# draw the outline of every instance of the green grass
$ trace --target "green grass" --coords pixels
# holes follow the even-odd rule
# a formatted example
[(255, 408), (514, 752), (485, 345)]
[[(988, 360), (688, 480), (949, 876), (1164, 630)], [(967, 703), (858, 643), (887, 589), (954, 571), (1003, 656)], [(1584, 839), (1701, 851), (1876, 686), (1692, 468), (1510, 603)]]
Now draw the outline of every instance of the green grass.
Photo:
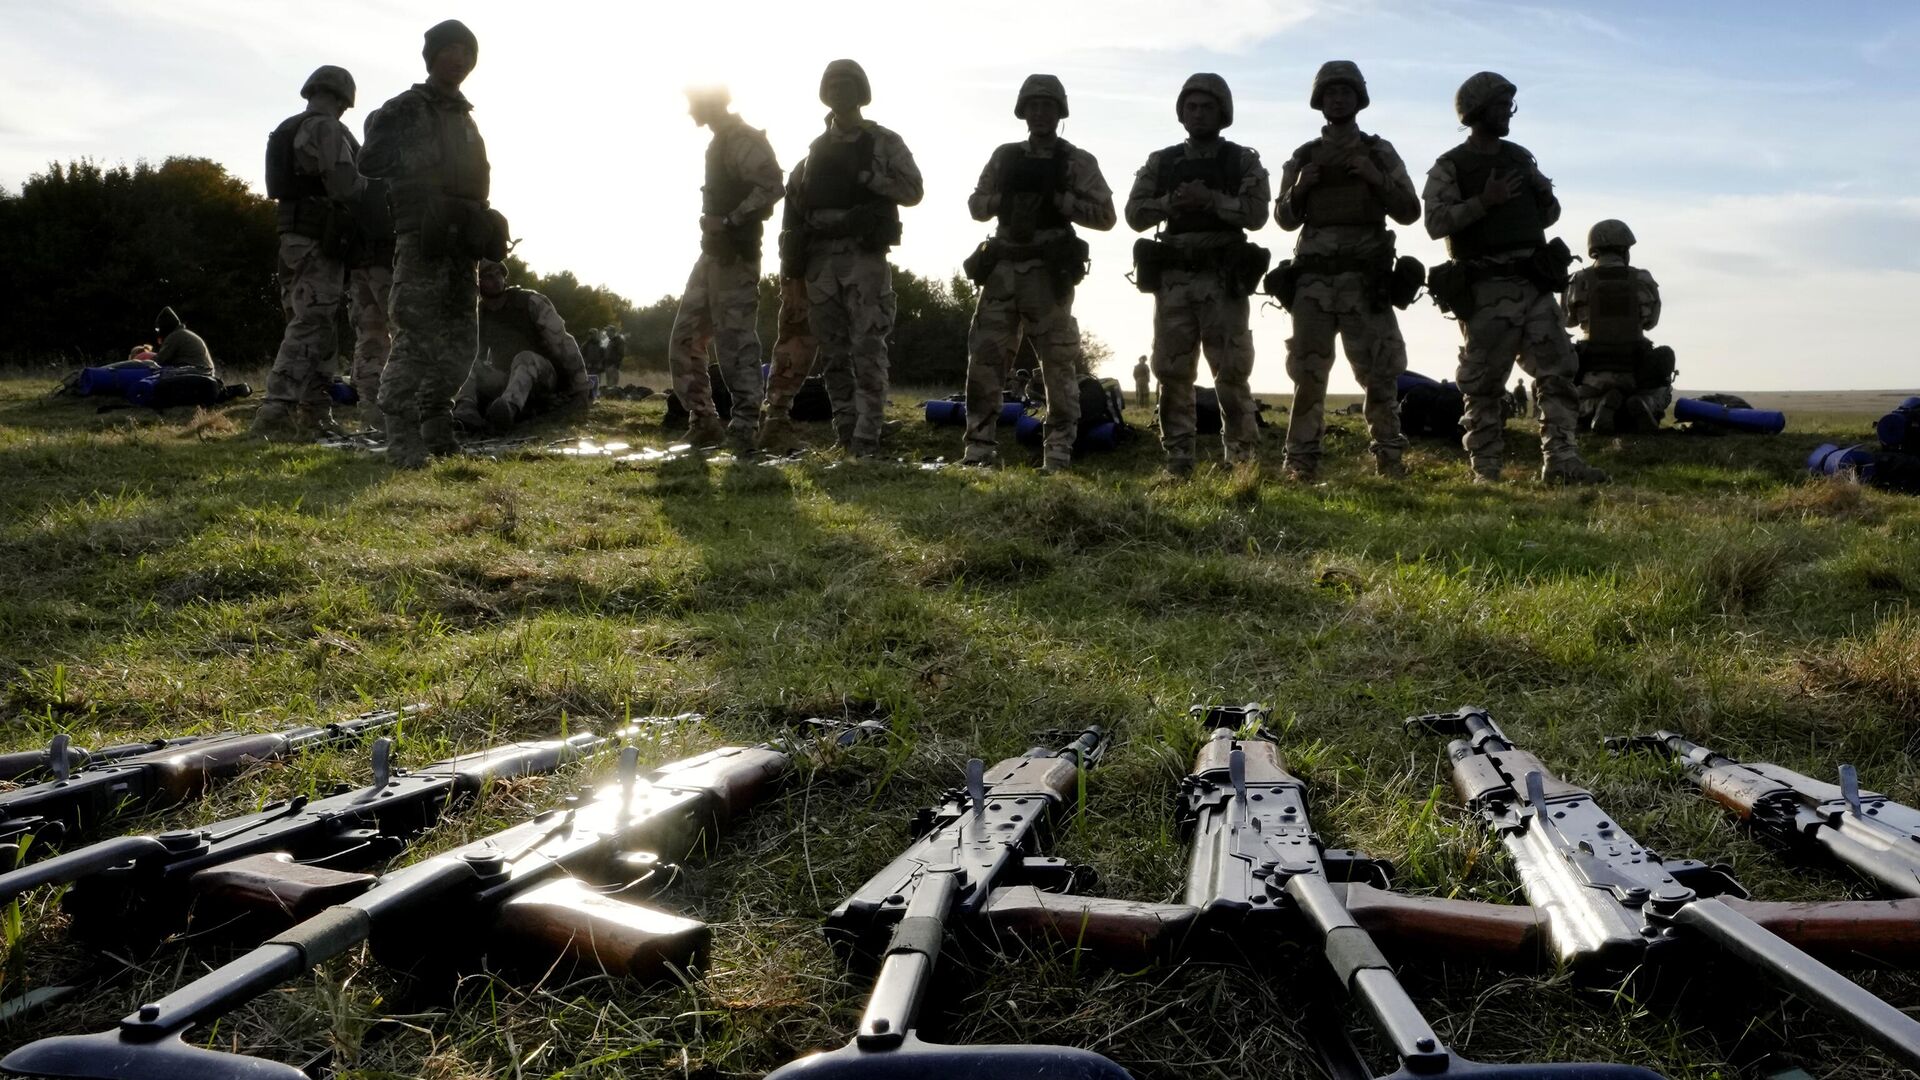
[[(1787, 866), (1651, 760), (1608, 758), (1599, 736), (1669, 726), (1730, 753), (1826, 775), (1851, 760), (1871, 787), (1920, 801), (1920, 714), (1920, 503), (1801, 476), (1815, 442), (1864, 439), (1870, 417), (1799, 417), (1784, 437), (1592, 439), (1586, 450), (1620, 482), (1595, 492), (1469, 485), (1458, 448), (1421, 443), (1402, 484), (1371, 477), (1358, 417), (1333, 419), (1325, 484), (1308, 488), (1206, 466), (1189, 484), (1162, 483), (1151, 436), (1052, 480), (1021, 464), (986, 473), (848, 464), (830, 451), (775, 468), (679, 461), (642, 470), (517, 454), (396, 475), (374, 456), (242, 441), (246, 410), (164, 421), (40, 399), (44, 382), (0, 381), (0, 713), (9, 750), (70, 730), (77, 741), (278, 726), (422, 698), (439, 707), (403, 740), (405, 761), (649, 713), (704, 712), (708, 720), (645, 749), (657, 761), (726, 741), (759, 740), (803, 715), (890, 715), (899, 739), (766, 805), (657, 903), (713, 924), (716, 950), (705, 973), (667, 989), (469, 977), (453, 1001), (421, 997), (366, 958), (337, 962), (196, 1036), (294, 1063), (335, 1046), (350, 1077), (753, 1077), (800, 1052), (846, 1041), (865, 993), (817, 934), (820, 916), (903, 846), (913, 811), (959, 781), (967, 757), (1017, 754), (1042, 730), (1105, 722), (1119, 738), (1054, 852), (1097, 868), (1105, 894), (1171, 901), (1184, 881), (1171, 800), (1198, 738), (1179, 718), (1191, 702), (1266, 700), (1325, 839), (1394, 860), (1406, 890), (1510, 902), (1518, 886), (1498, 847), (1479, 838), (1448, 786), (1439, 741), (1402, 735), (1402, 716), (1477, 702), (1658, 851), (1728, 862), (1762, 899), (1869, 896), (1841, 874)], [(1054, 955), (975, 953), (950, 968), (929, 1025), (943, 1040), (1055, 1040), (1106, 1052), (1143, 1077), (1315, 1076), (1302, 1036), (1306, 955), (1117, 972)], [(1683, 1078), (1732, 1077), (1769, 1052), (1827, 1078), (1906, 1075), (1842, 1029), (1732, 970), (1699, 970), (1678, 1005), (1553, 978), (1519, 978), (1405, 957), (1402, 976), (1444, 1036), (1473, 1058), (1632, 1060)], [(228, 954), (176, 946), (121, 958), (107, 987), (0, 1031), (0, 1045), (99, 1028)], [(57, 902), (38, 895), (6, 926), (0, 995), (9, 998), (98, 959), (66, 939)], [(140, 828), (198, 821), (365, 773), (353, 752), (275, 765)], [(552, 803), (573, 779), (505, 784), (422, 848), (443, 847)], [(598, 405), (585, 431), (661, 445), (660, 403)], [(901, 457), (958, 456), (958, 431), (926, 428), (897, 390)], [(1920, 1008), (1920, 981), (1882, 973), (1866, 980), (1897, 1005)], [(1531, 433), (1513, 424), (1514, 462), (1531, 460)]]

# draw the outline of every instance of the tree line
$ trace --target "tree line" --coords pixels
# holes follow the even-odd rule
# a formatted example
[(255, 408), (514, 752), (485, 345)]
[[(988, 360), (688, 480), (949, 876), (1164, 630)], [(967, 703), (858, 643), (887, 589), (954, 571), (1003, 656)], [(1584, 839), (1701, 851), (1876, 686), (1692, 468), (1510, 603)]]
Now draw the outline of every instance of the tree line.
[[(0, 339), (0, 364), (68, 368), (123, 359), (132, 345), (153, 338), (153, 314), (169, 305), (206, 338), (221, 364), (265, 366), (277, 350), (283, 327), (276, 273), (278, 245), (274, 204), (211, 159), (176, 155), (161, 163), (103, 166), (89, 159), (53, 164), (29, 177), (16, 193), (0, 185), (0, 292), (6, 298), (5, 337)], [(945, 282), (894, 268), (897, 314), (891, 357), (895, 378), (910, 382), (957, 384), (965, 378), (967, 328), (978, 291), (959, 274)], [(665, 368), (668, 338), (679, 298), (669, 295), (641, 307), (607, 288), (582, 283), (570, 270), (541, 275), (510, 255), (510, 280), (546, 294), (576, 333), (618, 322), (626, 332), (629, 358), (644, 367)], [(759, 331), (763, 350), (771, 357), (779, 303), (777, 278), (768, 274), (760, 283)]]

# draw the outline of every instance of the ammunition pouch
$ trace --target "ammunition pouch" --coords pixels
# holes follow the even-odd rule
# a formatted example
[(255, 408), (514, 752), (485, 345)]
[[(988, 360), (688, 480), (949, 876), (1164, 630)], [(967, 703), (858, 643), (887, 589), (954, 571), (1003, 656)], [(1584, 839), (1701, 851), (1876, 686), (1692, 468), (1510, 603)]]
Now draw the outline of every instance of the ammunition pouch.
[(1055, 238), (1035, 243), (1016, 243), (997, 237), (982, 241), (963, 262), (962, 271), (973, 284), (984, 286), (997, 266), (1002, 262), (1041, 261), (1050, 277), (1056, 299), (1062, 300), (1087, 276), (1090, 260), (1090, 247), (1083, 239), (1069, 232)]
[(700, 251), (708, 257), (725, 262), (753, 261), (757, 262), (761, 254), (761, 230), (757, 223), (747, 226), (731, 226), (716, 232), (701, 231)]
[(1157, 293), (1161, 286), (1163, 267), (1162, 255), (1165, 245), (1152, 238), (1144, 237), (1136, 240), (1133, 247), (1134, 283), (1137, 289), (1144, 293)]
[(986, 284), (1001, 258), (999, 247), (992, 238), (979, 243), (975, 248), (962, 262), (962, 270), (965, 277), (975, 285), (982, 286)]
[(891, 205), (871, 202), (860, 202), (847, 209), (839, 221), (825, 225), (808, 227), (808, 241), (842, 238), (853, 238), (864, 252), (883, 253), (899, 243), (902, 233), (898, 215)]
[(446, 258), (504, 260), (508, 251), (509, 231), (507, 219), (499, 211), (491, 209), (485, 202), (440, 195), (428, 199), (422, 213), (420, 240), (423, 256)]
[(1565, 241), (1557, 237), (1534, 249), (1526, 264), (1526, 276), (1545, 292), (1564, 293), (1570, 285), (1570, 267), (1574, 257)]
[(1165, 269), (1218, 273), (1230, 289), (1242, 297), (1251, 296), (1259, 287), (1271, 261), (1271, 251), (1246, 241), (1214, 248), (1182, 249), (1157, 240), (1144, 238), (1135, 242), (1134, 257), (1136, 271), (1135, 284), (1143, 292), (1158, 292)]
[(1283, 260), (1265, 275), (1262, 286), (1266, 294), (1280, 305), (1282, 309), (1291, 313), (1301, 271), (1295, 260)]
[(1427, 275), (1426, 283), (1430, 299), (1442, 312), (1464, 322), (1471, 317), (1475, 309), (1472, 274), (1464, 263), (1451, 260), (1437, 265)]
[(1401, 256), (1394, 262), (1387, 286), (1387, 299), (1396, 309), (1405, 310), (1411, 305), (1427, 282), (1427, 271), (1423, 264), (1413, 256)]

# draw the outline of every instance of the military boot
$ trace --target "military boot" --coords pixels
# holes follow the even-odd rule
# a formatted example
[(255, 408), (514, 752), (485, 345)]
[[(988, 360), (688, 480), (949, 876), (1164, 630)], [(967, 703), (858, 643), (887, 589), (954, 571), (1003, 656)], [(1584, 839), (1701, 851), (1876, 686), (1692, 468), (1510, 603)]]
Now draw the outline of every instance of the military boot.
[(1170, 458), (1166, 461), (1164, 473), (1168, 479), (1177, 480), (1185, 480), (1192, 476), (1195, 464), (1193, 458)]
[(419, 426), (420, 436), (426, 451), (433, 456), (448, 456), (460, 454), (461, 446), (454, 432), (454, 423), (451, 415), (442, 415), (421, 421)]
[(760, 449), (771, 454), (785, 454), (799, 448), (798, 431), (793, 421), (785, 415), (769, 414), (760, 427), (758, 443)]
[(1626, 429), (1636, 432), (1653, 432), (1659, 430), (1660, 418), (1646, 398), (1636, 397), (1628, 402), (1623, 412), (1628, 421)]
[(1043, 474), (1052, 475), (1063, 474), (1070, 471), (1072, 463), (1070, 456), (1048, 455), (1044, 460), (1040, 470)]
[(1408, 475), (1408, 470), (1401, 457), (1396, 454), (1381, 453), (1375, 455), (1375, 470), (1377, 475), (1389, 479), (1405, 479)]
[(384, 416), (377, 406), (363, 399), (356, 407), (355, 419), (362, 429), (362, 434), (376, 436), (381, 435), (385, 430)]
[(1576, 457), (1571, 457), (1548, 463), (1543, 466), (1541, 477), (1542, 482), (1552, 485), (1594, 485), (1609, 483), (1611, 478), (1607, 472)]
[(695, 448), (717, 447), (726, 440), (727, 434), (725, 426), (718, 416), (712, 413), (691, 418), (687, 434), (687, 442)]
[(725, 444), (729, 451), (739, 457), (746, 457), (754, 453), (758, 442), (758, 432), (753, 428), (730, 425), (727, 432)]
[(857, 460), (877, 460), (880, 455), (879, 443), (877, 439), (861, 439), (855, 438), (850, 440), (850, 449), (853, 457)]
[(851, 422), (835, 424), (835, 441), (838, 448), (850, 450), (854, 448), (855, 439), (854, 435), (855, 429), (855, 424)]
[(1315, 483), (1318, 478), (1318, 462), (1303, 458), (1289, 458), (1284, 462), (1283, 473), (1286, 479), (1292, 482), (1307, 484)]
[(503, 435), (509, 432), (519, 417), (519, 409), (503, 397), (490, 402), (485, 410), (485, 414), (488, 428), (494, 435)]
[(387, 460), (395, 468), (413, 470), (424, 468), (428, 462), (429, 456), (426, 446), (420, 435), (417, 423), (388, 417)]
[(294, 438), (296, 430), (290, 406), (280, 401), (269, 401), (262, 404), (254, 415), (248, 430), (248, 436), (268, 441), (288, 441)]
[(301, 441), (315, 441), (344, 435), (344, 431), (334, 420), (330, 407), (302, 405), (295, 412), (293, 423), (296, 438)]
[(1502, 464), (1498, 461), (1482, 461), (1473, 463), (1472, 472), (1472, 482), (1476, 484), (1499, 484), (1502, 479)]

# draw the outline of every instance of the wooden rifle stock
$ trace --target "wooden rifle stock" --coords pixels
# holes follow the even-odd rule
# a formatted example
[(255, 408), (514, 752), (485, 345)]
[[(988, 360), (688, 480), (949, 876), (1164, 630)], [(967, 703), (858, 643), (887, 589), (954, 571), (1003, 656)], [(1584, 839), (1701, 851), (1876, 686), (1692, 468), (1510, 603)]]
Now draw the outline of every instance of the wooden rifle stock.
[(1169, 957), (1181, 947), (1198, 914), (1192, 905), (1152, 903), (1048, 892), (1030, 885), (993, 889), (984, 911), (988, 932), (1024, 940), (1047, 939), (1084, 949), (1113, 964), (1139, 964)]
[(490, 952), (523, 969), (542, 972), (557, 965), (582, 973), (595, 972), (639, 979), (655, 979), (702, 962), (711, 940), (707, 924), (604, 895), (573, 878), (561, 878), (505, 901), (493, 922)]
[(275, 917), (286, 926), (301, 922), (366, 891), (379, 880), (375, 874), (351, 873), (297, 863), (288, 853), (278, 852), (247, 857), (196, 872), (190, 880), (190, 887), (201, 902), (231, 911)]
[(1537, 908), (1399, 894), (1359, 882), (1333, 885), (1356, 922), (1387, 949), (1424, 957), (1435, 953), (1509, 969), (1540, 968), (1546, 961), (1543, 918)]
[(1802, 951), (1826, 963), (1848, 967), (1881, 967), (1904, 969), (1920, 966), (1920, 899), (1870, 900), (1807, 902), (1767, 902), (1721, 897), (1719, 901)]

